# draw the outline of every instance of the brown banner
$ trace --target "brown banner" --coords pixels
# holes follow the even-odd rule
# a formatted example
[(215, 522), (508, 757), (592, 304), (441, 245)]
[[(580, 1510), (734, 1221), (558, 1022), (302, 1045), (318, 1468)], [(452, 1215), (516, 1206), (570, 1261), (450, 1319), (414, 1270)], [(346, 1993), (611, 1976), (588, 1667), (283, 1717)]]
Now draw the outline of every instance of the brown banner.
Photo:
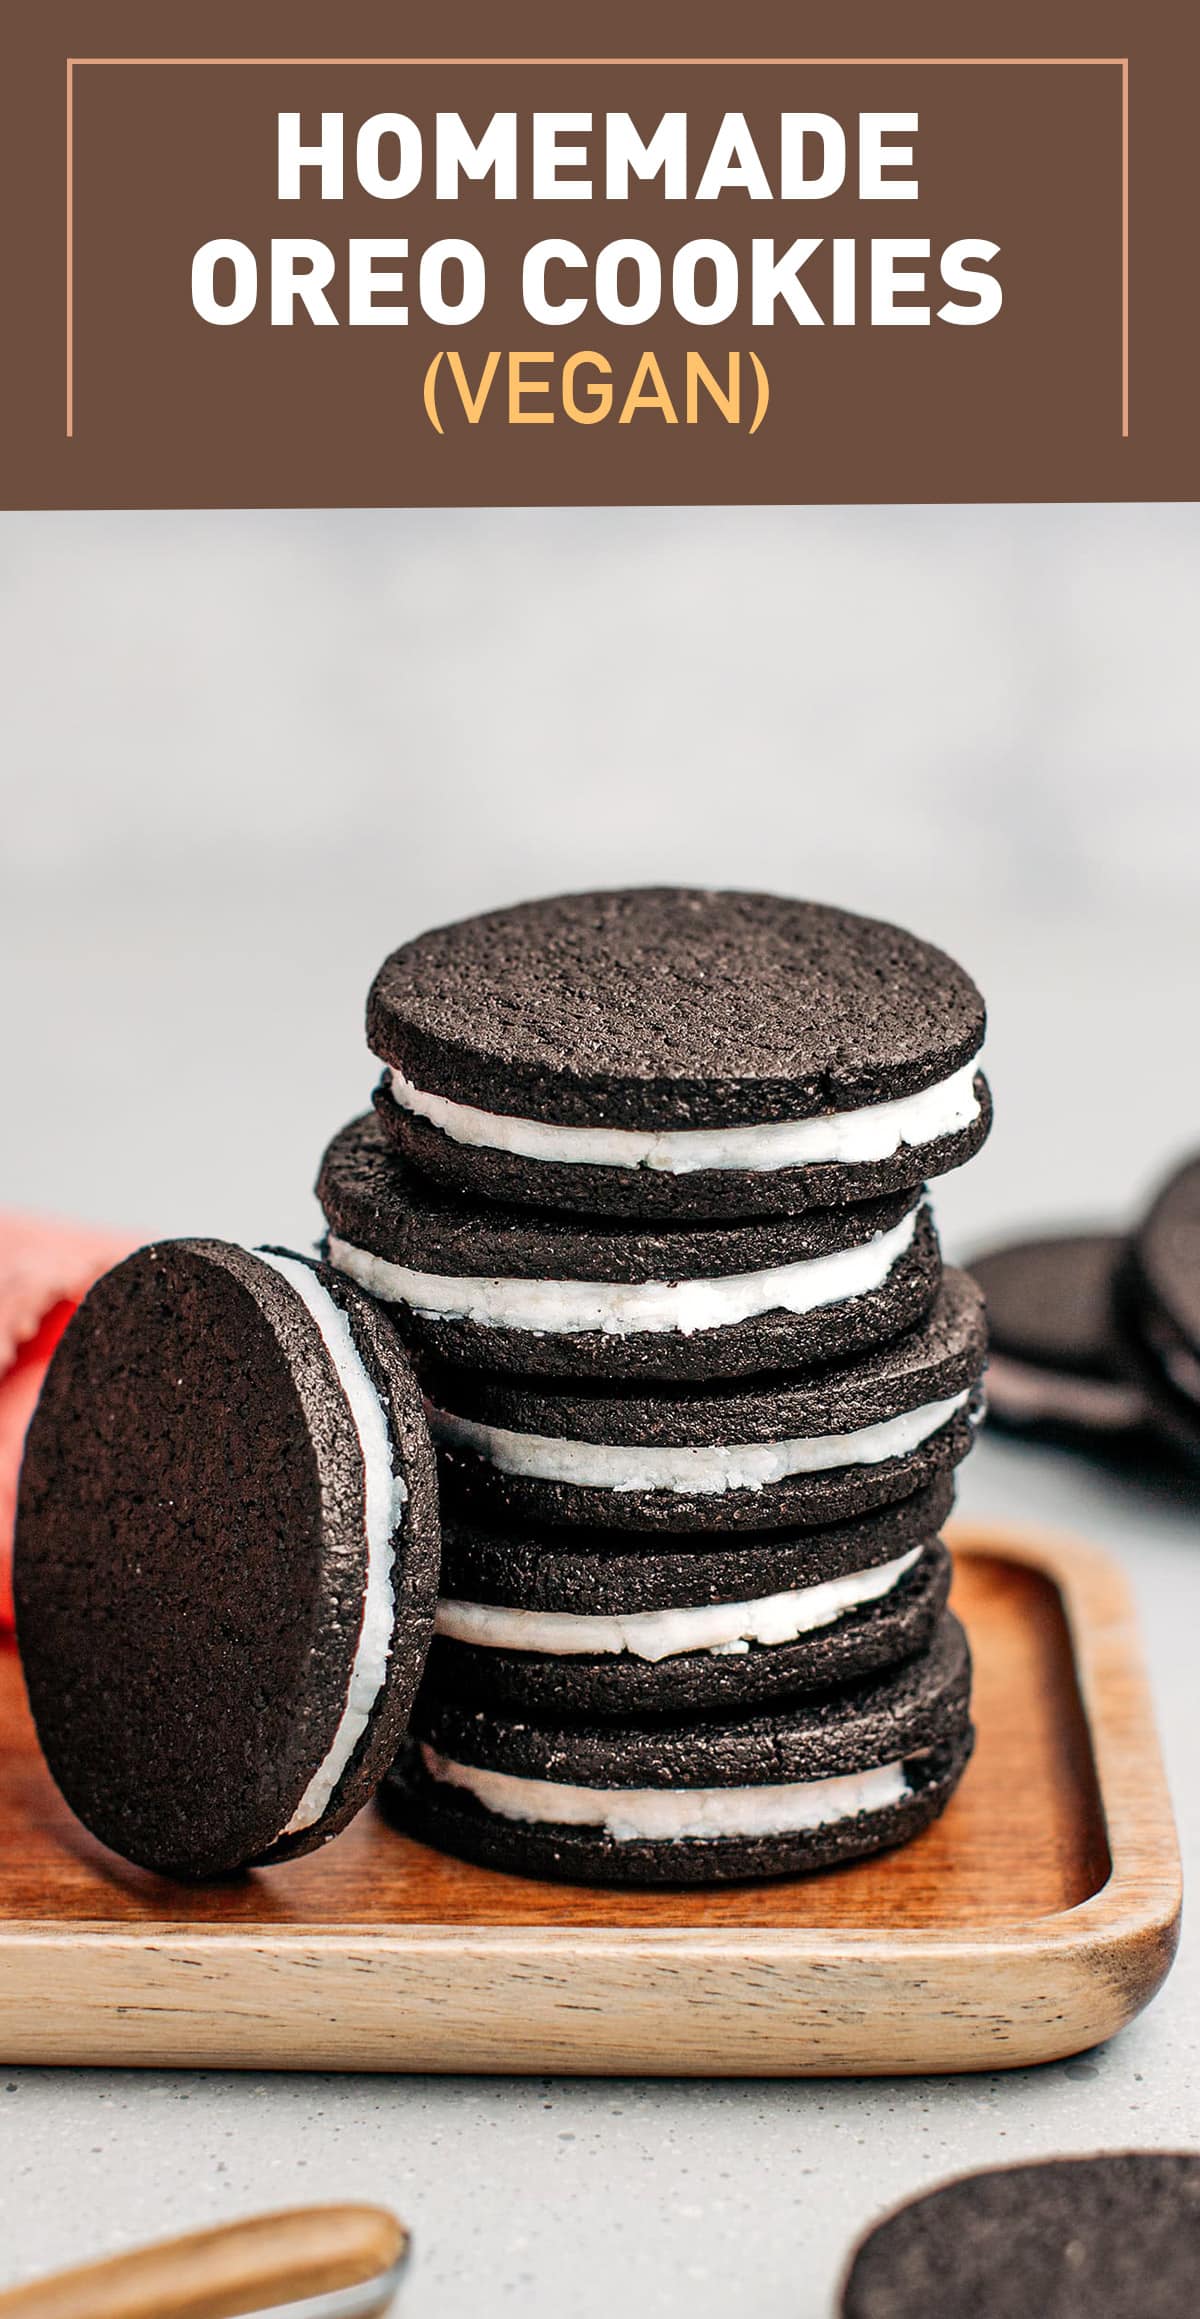
[(3, 493), (7, 506), (670, 503), (1194, 497), (1197, 344), (1188, 291), (1200, 19), (1171, 0), (1025, 6), (607, 8), (600, 22), (548, 7), (63, 5), (41, 0), (4, 31), (9, 270)]

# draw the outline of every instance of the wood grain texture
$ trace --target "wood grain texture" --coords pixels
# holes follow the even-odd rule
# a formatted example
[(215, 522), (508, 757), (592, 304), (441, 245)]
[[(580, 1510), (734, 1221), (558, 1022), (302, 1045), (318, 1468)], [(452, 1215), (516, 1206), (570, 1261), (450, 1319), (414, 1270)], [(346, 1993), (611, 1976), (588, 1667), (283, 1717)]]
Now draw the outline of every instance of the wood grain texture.
[(390, 2300), (396, 2269), (407, 2253), (407, 2233), (388, 2211), (375, 2207), (339, 2205), (278, 2212), (179, 2237), (64, 2272), (0, 2293), (0, 2319), (227, 2319), (375, 2282), (379, 2287), (378, 2311)]
[(804, 1880), (693, 1892), (616, 1892), (551, 1885), (475, 1869), (401, 1838), (372, 1810), (320, 1855), (234, 1882), (193, 1891), (118, 1863), (74, 1822), (39, 1762), (13, 1662), (0, 1662), (0, 2049), (5, 2061), (656, 2074), (858, 2074), (1007, 2067), (1076, 2052), (1121, 2028), (1157, 1991), (1174, 1954), (1181, 1900), (1176, 1841), (1127, 1588), (1115, 1566), (1087, 1546), (1029, 1535), (958, 1531), (956, 1601), (975, 1648), (978, 1749), (962, 1786), (941, 1822), (898, 1853)]

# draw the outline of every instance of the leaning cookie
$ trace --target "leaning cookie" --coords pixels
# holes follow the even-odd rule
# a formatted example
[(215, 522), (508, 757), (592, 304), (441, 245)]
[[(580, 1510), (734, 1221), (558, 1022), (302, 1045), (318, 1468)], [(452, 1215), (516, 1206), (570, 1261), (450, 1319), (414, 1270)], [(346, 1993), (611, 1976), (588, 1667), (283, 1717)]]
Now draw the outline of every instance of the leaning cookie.
[(985, 1297), (989, 1327), (988, 1418), (1018, 1432), (1098, 1441), (1126, 1437), (1147, 1422), (1147, 1400), (1133, 1373), (1128, 1335), (1118, 1319), (1116, 1285), (1127, 1244), (1115, 1234), (1078, 1233), (1012, 1243), (972, 1258), (970, 1269)]
[(390, 1306), (411, 1343), (466, 1367), (582, 1378), (697, 1380), (763, 1373), (846, 1356), (902, 1335), (929, 1311), (942, 1272), (938, 1242), (928, 1207), (908, 1190), (859, 1205), (737, 1225), (651, 1228), (465, 1202), (448, 1197), (404, 1160), (373, 1115), (342, 1129), (325, 1154), (316, 1188), (329, 1226), (327, 1253), (332, 1264)]
[(448, 1507), (479, 1521), (651, 1531), (731, 1531), (821, 1527), (903, 1498), (958, 1462), (969, 1449), (986, 1351), (982, 1298), (967, 1275), (948, 1270), (930, 1316), (904, 1339), (851, 1362), (706, 1391), (699, 1386), (664, 1387), (653, 1395), (578, 1385), (561, 1390), (539, 1379), (514, 1379), (422, 1361), (420, 1369)]
[(950, 1560), (937, 1535), (954, 1499), (947, 1474), (898, 1504), (830, 1528), (727, 1541), (638, 1540), (619, 1532), (599, 1542), (592, 1533), (483, 1530), (450, 1518), (444, 1523), (442, 1589), (425, 1683), (426, 1694), (516, 1710), (542, 1720), (748, 1710), (771, 1699), (807, 1696), (905, 1661), (925, 1647), (946, 1605)]
[(368, 1044), (388, 1068), (375, 1102), (388, 1132), (423, 1171), (469, 1198), (648, 1219), (750, 1218), (854, 1202), (908, 1189), (967, 1160), (982, 1144), (991, 1121), (989, 1090), (975, 1063), (986, 1032), (983, 1000), (966, 973), (940, 951), (893, 926), (819, 904), (754, 893), (662, 888), (572, 895), (501, 910), (421, 935), (387, 958), (368, 996)]
[(1153, 1423), (1158, 1432), (1191, 1457), (1200, 1459), (1200, 1157), (1188, 1159), (1163, 1185), (1130, 1242), (1117, 1290)]
[(611, 1724), (537, 1724), (420, 1695), (408, 1741), (383, 1792), (388, 1808), (405, 1832), (485, 1866), (582, 1883), (677, 1885), (797, 1874), (839, 1864), (908, 1840), (943, 1810), (971, 1754), (970, 1662), (963, 1630), (946, 1612), (928, 1652), (902, 1668), (813, 1702), (753, 1718)]
[(1154, 2151), (1058, 2159), (971, 2174), (913, 2199), (874, 2227), (860, 2244), (846, 2278), (840, 2306), (842, 2319), (1180, 2319), (1193, 2319), (1200, 2280), (1200, 2155)]
[(357, 1287), (292, 1255), (196, 1240), (150, 1245), (105, 1276), (82, 1305), (57, 1348), (28, 1437), (20, 1488), (15, 1565), (18, 1633), (33, 1714), (50, 1768), (71, 1807), (97, 1837), (130, 1860), (178, 1878), (215, 1875), (308, 1851), (345, 1824), (375, 1789), (403, 1734), (432, 1630), (440, 1560), (435, 1470), (416, 1385), (396, 1333)]

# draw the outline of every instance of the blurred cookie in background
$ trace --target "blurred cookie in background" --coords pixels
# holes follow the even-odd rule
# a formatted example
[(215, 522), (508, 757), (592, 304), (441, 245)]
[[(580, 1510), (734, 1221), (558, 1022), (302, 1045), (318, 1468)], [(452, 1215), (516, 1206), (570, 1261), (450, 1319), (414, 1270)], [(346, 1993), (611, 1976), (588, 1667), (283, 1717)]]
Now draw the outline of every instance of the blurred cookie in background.
[(1193, 1155), (1177, 1168), (1160, 1189), (1129, 1242), (1119, 1270), (1118, 1289), (1120, 1308), (1155, 1428), (1177, 1448), (1200, 1460), (1200, 1155)]
[(1015, 1241), (975, 1256), (969, 1267), (986, 1300), (990, 1342), (987, 1395), (989, 1417), (1008, 1428), (1036, 1436), (1103, 1442), (1124, 1439), (1144, 1429), (1150, 1413), (1119, 1315), (1118, 1282), (1127, 1244), (1119, 1235), (1091, 1232)]

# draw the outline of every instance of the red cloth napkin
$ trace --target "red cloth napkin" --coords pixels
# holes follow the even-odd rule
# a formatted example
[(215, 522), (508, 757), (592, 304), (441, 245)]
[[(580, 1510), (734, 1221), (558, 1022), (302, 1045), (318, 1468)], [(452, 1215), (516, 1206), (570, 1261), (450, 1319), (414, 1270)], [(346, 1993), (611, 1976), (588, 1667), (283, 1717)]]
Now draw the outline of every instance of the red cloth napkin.
[(52, 1351), (77, 1305), (94, 1281), (137, 1244), (137, 1240), (86, 1226), (0, 1211), (0, 1631), (12, 1626), (11, 1553), (17, 1482), (24, 1437)]

